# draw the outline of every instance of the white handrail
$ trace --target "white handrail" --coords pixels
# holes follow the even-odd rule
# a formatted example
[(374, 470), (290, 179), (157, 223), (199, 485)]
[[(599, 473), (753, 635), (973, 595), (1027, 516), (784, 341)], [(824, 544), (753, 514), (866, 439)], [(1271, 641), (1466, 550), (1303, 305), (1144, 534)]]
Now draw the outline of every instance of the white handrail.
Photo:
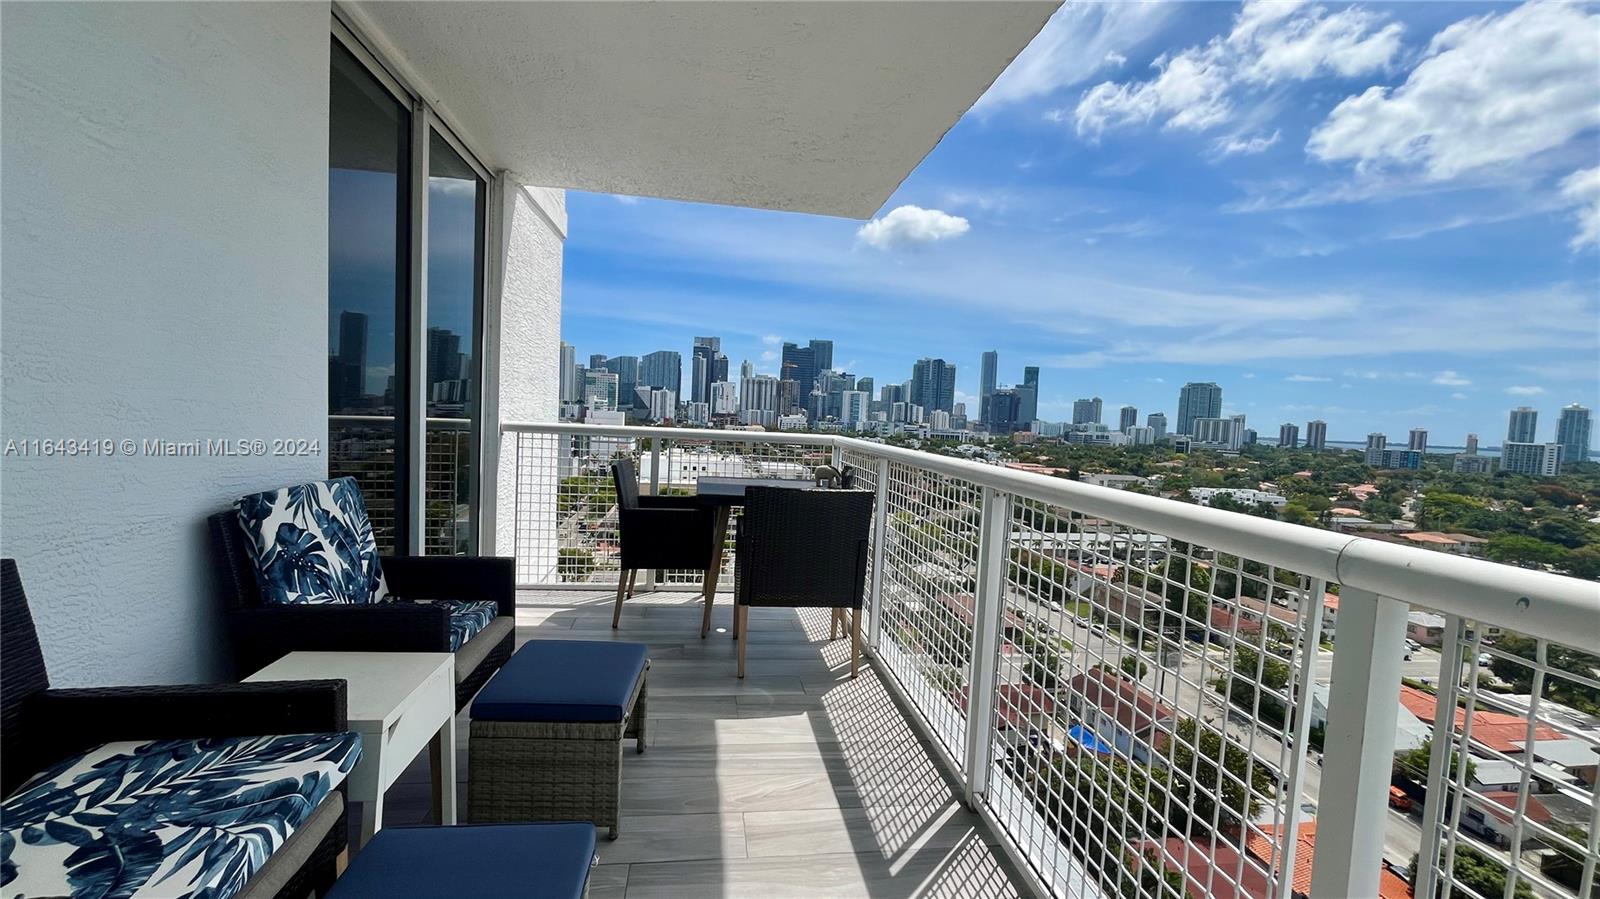
[(502, 424), (502, 432), (803, 445), (847, 448), (1098, 518), (1292, 570), (1306, 576), (1505, 627), (1587, 651), (1600, 652), (1600, 583), (1462, 557), (1108, 488), (841, 435), (543, 422), (517, 422)]

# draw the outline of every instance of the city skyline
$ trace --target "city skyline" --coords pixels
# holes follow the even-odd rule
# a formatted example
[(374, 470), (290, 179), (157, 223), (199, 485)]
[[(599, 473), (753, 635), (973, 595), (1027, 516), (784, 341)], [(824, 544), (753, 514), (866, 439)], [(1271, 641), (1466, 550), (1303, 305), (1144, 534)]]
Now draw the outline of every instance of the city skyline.
[[(1511, 438), (1524, 439), (1518, 428), (1527, 428), (1531, 411), (1532, 442), (1573, 444), (1562, 428), (1570, 428), (1574, 407), (1582, 411), (1584, 423), (1592, 420), (1594, 408), (1578, 403), (1561, 404), (1545, 415), (1541, 406), (1522, 404), (1505, 409), (1500, 423), (1491, 422), (1460, 433), (1460, 444), (1425, 423), (1416, 423), (1397, 431), (1370, 430), (1361, 435), (1345, 436), (1336, 424), (1316, 417), (1278, 420), (1250, 419), (1248, 424), (1262, 443), (1275, 444), (1274, 428), (1282, 438), (1284, 425), (1293, 425), (1296, 445), (1309, 444), (1313, 421), (1335, 429), (1333, 436), (1322, 435), (1327, 443), (1362, 447), (1375, 433), (1405, 441), (1415, 450), (1419, 434), (1425, 449), (1482, 449), (1496, 451)], [(1105, 409), (1118, 408), (1118, 430), (1124, 430), (1129, 409), (1140, 420), (1155, 414), (1177, 425), (1164, 433), (1183, 434), (1180, 416), (1186, 394), (1203, 393), (1203, 408), (1196, 408), (1194, 417), (1217, 416), (1232, 417), (1246, 414), (1230, 411), (1225, 397), (1227, 385), (1192, 381), (1174, 386), (1170, 405), (1164, 406), (1157, 400), (1147, 407), (1111, 403), (1098, 396), (1076, 398), (1068, 404), (1064, 418), (1037, 418), (1050, 424), (1103, 423)], [(609, 368), (619, 359), (630, 359), (641, 371), (639, 384), (656, 381), (643, 376), (639, 358), (682, 356), (678, 351), (664, 347), (641, 354), (613, 355), (605, 353), (582, 354), (577, 346), (563, 339), (562, 365), (572, 358), (604, 359)], [(934, 360), (960, 371), (960, 365), (953, 361), (920, 357), (909, 364), (910, 373), (905, 378), (887, 378), (850, 370), (838, 364), (831, 369), (812, 368), (813, 378), (825, 371), (846, 371), (869, 386), (913, 385), (919, 364)], [(727, 382), (738, 388), (746, 365), (754, 375), (781, 380), (782, 356), (777, 365), (766, 369), (753, 360), (741, 358), (737, 375), (732, 374), (732, 356), (725, 359), (722, 370), (727, 373)], [(836, 340), (808, 338), (806, 347), (789, 342), (787, 348), (807, 359), (824, 346), (830, 360)], [(965, 404), (972, 428), (985, 420), (976, 414), (983, 400), (957, 391), (950, 405)], [(1035, 365), (1018, 366), (1023, 375), (1013, 383), (996, 376), (996, 389), (1011, 389), (1023, 386), (1028, 375), (1038, 376)], [(1001, 355), (995, 349), (980, 352), (979, 369), (994, 361), (996, 373), (1005, 371)], [(693, 341), (715, 341), (720, 352), (721, 337), (696, 336)], [(1600, 449), (1589, 437), (1589, 454), (1592, 459)], [(877, 399), (877, 390), (868, 390), (869, 399)], [(691, 402), (688, 397), (678, 393), (679, 402)], [(1082, 414), (1086, 402), (1092, 411)]]
[[(1219, 4), (1069, 4), (868, 222), (571, 192), (563, 324), (567, 341), (634, 354), (687, 345), (694, 334), (720, 333), (726, 355), (775, 371), (762, 355), (824, 331), (835, 339), (835, 365), (885, 382), (925, 355), (956, 363), (958, 399), (977, 417), (982, 351), (999, 349), (998, 383), (1018, 384), (1023, 364), (1041, 367), (1040, 418), (1069, 420), (1074, 399), (1099, 394), (1107, 406), (1174, 411), (1171, 398), (1185, 381), (1214, 381), (1230, 388), (1224, 413), (1246, 413), (1253, 422), (1329, 420), (1333, 439), (1357, 441), (1374, 429), (1399, 437), (1420, 424), (1453, 444), (1473, 430), (1496, 442), (1506, 410), (1522, 403), (1544, 407), (1541, 439), (1560, 405), (1600, 406), (1600, 334), (1575, 322), (1596, 322), (1596, 242), (1600, 237), (1600, 169), (1593, 169), (1593, 110), (1595, 47), (1564, 41), (1532, 53), (1537, 34), (1592, 34), (1597, 18), (1580, 7), (1431, 4), (1281, 7), (1285, 16), (1248, 18), (1239, 6)], [(1536, 147), (1500, 148), (1505, 122), (1463, 132), (1438, 78), (1471, 50), (1502, 69), (1539, 57), (1555, 108), (1529, 109)], [(1165, 104), (1157, 59), (1181, 57), (1209, 64), (1192, 120)], [(1223, 50), (1234, 40), (1304, 50), (1305, 71), (1257, 71)], [(1498, 69), (1471, 83), (1470, 109), (1500, 109), (1529, 75)], [(1326, 47), (1305, 45), (1317, 35), (1342, 35), (1372, 53), (1338, 71)], [(1389, 151), (1426, 144), (1413, 158)], [(1432, 130), (1404, 135), (1408, 122)]]

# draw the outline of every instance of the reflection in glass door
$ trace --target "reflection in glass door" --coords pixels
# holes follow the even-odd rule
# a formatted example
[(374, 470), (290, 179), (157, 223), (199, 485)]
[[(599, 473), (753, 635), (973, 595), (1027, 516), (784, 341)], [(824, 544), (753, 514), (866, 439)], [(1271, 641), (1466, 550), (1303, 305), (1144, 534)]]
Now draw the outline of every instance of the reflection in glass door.
[(426, 317), (426, 468), (423, 551), (430, 554), (466, 554), (474, 551), (477, 468), (475, 461), (479, 419), (481, 303), (487, 184), (470, 164), (438, 133), (430, 130), (428, 165)]
[(329, 477), (354, 476), (362, 488), (380, 551), (390, 555), (404, 545), (402, 510), (406, 499), (404, 466), (405, 422), (396, 410), (405, 408), (406, 356), (397, 319), (406, 307), (410, 112), (336, 40), (332, 44), (330, 92), (329, 245)]

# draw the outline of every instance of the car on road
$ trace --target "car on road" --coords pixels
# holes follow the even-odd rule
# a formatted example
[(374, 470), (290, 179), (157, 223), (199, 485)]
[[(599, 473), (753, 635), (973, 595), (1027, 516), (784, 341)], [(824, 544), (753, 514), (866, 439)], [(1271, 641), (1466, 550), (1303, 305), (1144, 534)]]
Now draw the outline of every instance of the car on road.
[(1391, 808), (1401, 811), (1409, 811), (1413, 806), (1413, 799), (1398, 786), (1391, 786), (1389, 789), (1389, 797), (1388, 802)]

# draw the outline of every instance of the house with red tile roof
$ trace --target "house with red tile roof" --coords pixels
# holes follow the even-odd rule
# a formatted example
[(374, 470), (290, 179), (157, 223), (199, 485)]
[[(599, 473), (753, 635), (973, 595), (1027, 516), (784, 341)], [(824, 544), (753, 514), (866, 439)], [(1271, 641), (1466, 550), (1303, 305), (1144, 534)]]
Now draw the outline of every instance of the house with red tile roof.
[(1176, 722), (1176, 712), (1159, 701), (1149, 690), (1118, 672), (1099, 666), (1074, 677), (1069, 681), (1068, 700), (1069, 706), (1078, 719), (1123, 754), (1145, 764), (1152, 762), (1153, 752), (1163, 749)]
[[(1284, 851), (1278, 844), (1278, 828), (1270, 825), (1248, 835), (1245, 853), (1219, 838), (1211, 843), (1172, 837), (1162, 841), (1146, 841), (1140, 851), (1156, 851), (1167, 869), (1183, 874), (1186, 892), (1191, 899), (1267, 899), (1274, 895), (1270, 876), (1275, 860), (1280, 862)], [(1297, 899), (1309, 899), (1315, 859), (1316, 821), (1299, 824), (1294, 869), (1291, 876), (1291, 895)], [(1385, 865), (1380, 872), (1378, 899), (1412, 899), (1411, 885)]]
[[(1472, 712), (1470, 739), (1472, 743), (1506, 754), (1521, 752), (1528, 733), (1528, 721), (1525, 717), (1483, 709), (1476, 709)], [(1402, 684), (1399, 698), (1402, 705), (1425, 724), (1432, 725), (1437, 715), (1437, 698), (1426, 691)], [(1550, 726), (1540, 723), (1534, 727), (1534, 740), (1558, 740), (1563, 735)], [(1457, 707), (1455, 711), (1455, 731), (1460, 734), (1466, 726), (1468, 717), (1465, 709)]]

